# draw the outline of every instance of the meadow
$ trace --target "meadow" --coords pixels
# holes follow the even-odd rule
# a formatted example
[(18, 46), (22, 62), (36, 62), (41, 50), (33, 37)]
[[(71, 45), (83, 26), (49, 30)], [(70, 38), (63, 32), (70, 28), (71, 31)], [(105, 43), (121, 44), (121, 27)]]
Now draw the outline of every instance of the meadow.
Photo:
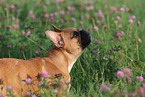
[[(50, 24), (51, 23), (61, 29), (68, 27), (72, 27), (79, 28), (86, 30), (91, 34), (92, 38), (92, 42), (87, 48), (74, 65), (70, 73), (71, 77), (71, 87), (70, 92), (62, 96), (73, 97), (111, 97), (109, 96), (118, 97), (132, 97), (145, 96), (145, 67), (144, 69), (145, 63), (145, 37), (145, 9), (145, 0), (0, 0), (0, 58), (17, 58), (27, 60), (31, 58), (38, 57), (45, 57), (49, 48), (53, 46), (53, 43), (48, 38), (45, 34), (46, 29), (53, 30)], [(53, 91), (52, 90), (52, 94), (47, 97), (51, 96), (53, 97), (57, 95), (57, 92)], [(30, 93), (34, 97), (38, 95), (36, 94)]]

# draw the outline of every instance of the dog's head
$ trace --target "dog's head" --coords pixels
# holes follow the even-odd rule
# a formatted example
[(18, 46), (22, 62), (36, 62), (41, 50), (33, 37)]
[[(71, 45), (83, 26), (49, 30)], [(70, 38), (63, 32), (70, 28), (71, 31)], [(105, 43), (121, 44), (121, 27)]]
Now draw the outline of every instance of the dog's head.
[(69, 53), (78, 56), (76, 55), (80, 55), (85, 48), (90, 44), (91, 40), (91, 36), (87, 31), (83, 30), (79, 30), (76, 28), (68, 28), (62, 29), (64, 30), (59, 29), (53, 25), (51, 24), (53, 26), (54, 30), (55, 31), (47, 31), (45, 32), (48, 37), (54, 42), (55, 46), (59, 48), (63, 48), (65, 50)]

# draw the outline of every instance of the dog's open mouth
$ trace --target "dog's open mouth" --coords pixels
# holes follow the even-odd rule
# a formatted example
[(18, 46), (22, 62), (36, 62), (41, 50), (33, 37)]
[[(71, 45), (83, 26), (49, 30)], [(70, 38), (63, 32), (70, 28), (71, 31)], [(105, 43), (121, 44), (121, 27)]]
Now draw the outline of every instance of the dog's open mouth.
[(84, 49), (90, 44), (91, 40), (91, 35), (89, 34), (90, 33), (84, 30), (80, 30), (79, 33), (80, 31), (81, 39), (81, 43), (82, 49)]

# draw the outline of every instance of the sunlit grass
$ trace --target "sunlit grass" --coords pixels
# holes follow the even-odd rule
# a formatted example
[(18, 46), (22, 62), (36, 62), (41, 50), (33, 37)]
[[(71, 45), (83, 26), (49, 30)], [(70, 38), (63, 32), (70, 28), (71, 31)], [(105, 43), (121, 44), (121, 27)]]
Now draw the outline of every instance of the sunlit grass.
[[(49, 0), (51, 1), (43, 0), (10, 0), (0, 0), (0, 57), (3, 58), (9, 57), (12, 58), (18, 58), (26, 60), (35, 57), (42, 57), (46, 56), (48, 50), (53, 44), (45, 35), (45, 30), (52, 30), (50, 23), (52, 23), (61, 29), (68, 27), (74, 27), (83, 29), (88, 31), (92, 36), (92, 42), (80, 57), (74, 65), (70, 73), (71, 77), (71, 87), (69, 96), (90, 96), (94, 97), (99, 96), (106, 96), (110, 95), (118, 97), (118, 96), (131, 95), (139, 95), (144, 96), (144, 81), (137, 80), (137, 76), (145, 77), (144, 67), (145, 55), (145, 46), (144, 42), (145, 30), (144, 26), (145, 26), (144, 16), (145, 12), (144, 0), (94, 0), (90, 1), (86, 0), (75, 0), (71, 1), (67, 0)], [(117, 78), (117, 71), (121, 71), (127, 67), (132, 70), (132, 75), (130, 75), (131, 80), (128, 84), (126, 81), (126, 77)], [(100, 92), (100, 87), (104, 88)]]

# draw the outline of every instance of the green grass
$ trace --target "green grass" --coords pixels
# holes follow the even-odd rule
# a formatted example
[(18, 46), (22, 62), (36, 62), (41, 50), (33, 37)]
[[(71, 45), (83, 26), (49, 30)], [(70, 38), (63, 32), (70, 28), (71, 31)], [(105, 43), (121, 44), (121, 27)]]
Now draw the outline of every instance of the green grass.
[[(144, 67), (145, 65), (145, 28), (145, 20), (144, 16), (145, 12), (145, 0), (91, 0), (94, 2), (91, 4), (85, 4), (85, 0), (64, 0), (64, 2), (57, 2), (54, 0), (49, 0), (49, 4), (47, 0), (6, 0), (0, 3), (0, 37), (2, 40), (0, 38), (0, 58), (5, 58), (9, 57), (12, 58), (29, 59), (35, 57), (42, 57), (46, 56), (48, 50), (53, 44), (46, 36), (44, 32), (49, 29), (49, 30), (53, 30), (49, 23), (52, 23), (58, 27), (62, 29), (68, 27), (72, 27), (84, 29), (88, 29), (88, 31), (92, 37), (92, 42), (80, 57), (74, 65), (70, 73), (71, 77), (71, 87), (69, 95), (71, 97), (85, 97), (95, 97), (99, 96), (103, 97), (114, 96), (124, 96), (121, 91), (125, 90), (125, 95), (129, 95), (130, 93), (134, 93), (139, 96), (139, 90), (143, 85), (144, 81), (138, 81), (135, 76), (140, 76), (145, 77)], [(126, 67), (131, 69), (134, 74), (129, 77), (133, 80), (129, 83), (126, 83), (126, 78), (117, 78), (116, 74), (118, 70), (122, 70)], [(110, 87), (109, 91), (100, 92), (100, 88), (101, 84), (105, 84)], [(31, 31), (31, 34), (27, 36), (22, 34), (22, 30), (26, 32), (32, 29), (33, 26), (33, 31)], [(30, 15), (28, 15), (30, 10), (32, 10), (37, 19), (32, 19)], [(99, 10), (103, 13), (104, 19), (95, 15)], [(131, 23), (127, 22), (134, 14), (137, 18)], [(85, 10), (85, 8), (91, 5), (95, 8), (89, 11)], [(21, 11), (17, 12), (10, 7), (13, 3), (17, 9)], [(54, 14), (52, 13), (57, 12), (57, 16), (54, 16), (54, 20), (49, 19), (51, 18), (50, 14)], [(49, 18), (47, 19), (43, 16), (44, 12), (49, 14)], [(119, 33), (119, 31), (121, 34), (118, 40), (115, 36), (115, 34)], [(11, 25), (15, 25), (18, 24), (19, 28), (14, 29)], [(97, 26), (99, 29), (98, 31), (94, 31), (93, 26)], [(69, 6), (74, 7), (74, 10), (68, 10), (67, 7)], [(17, 21), (11, 19), (14, 17), (19, 19), (19, 23), (15, 22)], [(126, 12), (120, 12), (120, 8), (124, 8)], [(137, 21), (141, 21), (141, 26), (137, 26)], [(101, 21), (101, 25), (96, 23), (97, 19)], [(98, 39), (99, 43), (97, 45), (93, 42)], [(11, 28), (8, 30), (5, 25), (10, 25)], [(41, 51), (40, 55), (35, 54), (36, 51)], [(112, 7), (117, 10), (112, 12), (110, 10)], [(9, 8), (4, 8), (5, 4), (9, 5)], [(116, 16), (120, 16), (120, 20), (116, 20)], [(103, 29), (103, 25), (109, 26), (105, 29)], [(12, 48), (7, 48), (7, 45), (12, 45)], [(27, 29), (23, 29), (26, 24), (28, 27)], [(60, 14), (65, 11), (65, 16)], [(72, 16), (76, 21), (71, 21)], [(83, 25), (80, 25), (80, 21), (83, 21)], [(117, 28), (120, 24), (123, 28)], [(126, 7), (130, 9), (129, 11), (126, 11)], [(103, 57), (107, 58), (109, 60), (104, 60)], [(44, 4), (47, 8), (45, 9), (43, 8)], [(97, 53), (92, 53), (94, 49)], [(60, 19), (65, 20), (61, 23)], [(121, 31), (125, 31), (123, 35)], [(109, 86), (111, 83), (113, 87)], [(60, 7), (60, 9), (57, 8)], [(109, 49), (112, 48), (112, 50)]]

